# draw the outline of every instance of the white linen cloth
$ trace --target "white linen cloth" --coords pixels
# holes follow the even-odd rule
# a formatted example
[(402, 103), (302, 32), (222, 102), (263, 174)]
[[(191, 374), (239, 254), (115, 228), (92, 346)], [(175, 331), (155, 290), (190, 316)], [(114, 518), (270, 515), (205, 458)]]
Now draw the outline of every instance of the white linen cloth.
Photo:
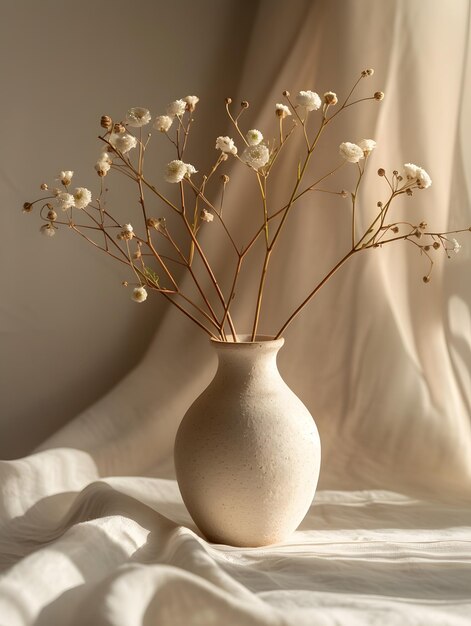
[[(209, 544), (200, 536), (186, 513), (173, 478), (171, 449), (179, 418), (211, 377), (215, 364), (206, 341), (184, 320), (170, 312), (160, 321), (153, 344), (140, 365), (112, 392), (55, 435), (28, 458), (0, 463), (0, 566), (0, 625), (183, 626), (300, 625), (463, 626), (471, 622), (471, 535), (470, 328), (469, 247), (463, 239), (463, 251), (453, 262), (437, 261), (431, 285), (422, 285), (423, 260), (403, 249), (377, 251), (345, 268), (286, 334), (287, 343), (280, 355), (281, 373), (314, 414), (324, 446), (320, 489), (302, 527), (284, 544), (261, 549), (243, 549)], [(365, 135), (379, 140), (373, 167), (400, 167), (405, 161), (417, 162), (432, 173), (433, 188), (413, 197), (414, 205), (398, 204), (397, 214), (426, 219), (440, 230), (471, 222), (467, 181), (470, 153), (465, 137), (469, 99), (469, 2), (409, 1), (380, 2), (299, 2), (299, 19), (293, 21), (289, 4), (261, 2), (240, 94), (276, 103), (282, 90), (318, 86), (320, 91), (351, 83), (353, 73), (371, 65), (376, 69), (371, 91), (384, 87), (387, 97), (382, 108), (368, 108), (342, 122), (329, 139), (333, 145)], [(319, 206), (302, 203), (280, 248), (289, 260), (276, 266), (278, 281), (269, 283), (261, 332), (268, 332), (348, 245), (349, 223), (339, 206), (323, 200)], [(243, 230), (255, 200), (241, 173), (233, 171), (231, 181), (239, 190), (225, 209)], [(247, 288), (240, 296), (236, 315), (242, 329), (251, 314), (247, 304), (258, 277), (245, 276)], [(264, 55), (277, 71), (255, 73), (260, 33), (280, 33), (278, 38), (265, 37)], [(381, 197), (373, 175), (361, 199), (366, 212)], [(252, 125), (264, 129), (273, 113), (252, 108)], [(215, 244), (214, 255), (223, 271), (226, 249)], [(301, 252), (297, 242), (310, 232), (310, 245)], [(280, 174), (274, 194), (287, 183)], [(306, 270), (294, 272), (299, 261)]]
[(0, 625), (11, 626), (34, 624), (45, 626), (132, 626), (156, 624), (160, 626), (274, 625), (310, 626), (315, 625), (468, 625), (471, 615), (471, 518), (469, 505), (425, 501), (385, 491), (320, 491), (299, 530), (286, 543), (264, 548), (238, 548), (210, 544), (201, 537), (185, 510), (174, 479), (115, 477), (100, 480), (89, 455), (65, 448), (38, 453), (23, 461), (4, 463), (0, 469), (4, 500), (0, 566), (7, 569), (0, 581)]

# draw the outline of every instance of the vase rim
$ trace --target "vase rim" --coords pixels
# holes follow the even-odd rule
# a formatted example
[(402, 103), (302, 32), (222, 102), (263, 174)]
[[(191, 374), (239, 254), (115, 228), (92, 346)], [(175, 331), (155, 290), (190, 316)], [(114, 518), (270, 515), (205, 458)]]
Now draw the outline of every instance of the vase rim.
[(281, 348), (285, 342), (283, 337), (276, 338), (274, 335), (266, 335), (260, 334), (256, 335), (255, 340), (251, 341), (251, 334), (237, 334), (237, 341), (233, 341), (233, 335), (227, 335), (227, 340), (223, 340), (214, 338), (210, 339), (211, 343), (220, 346), (234, 346), (241, 345), (250, 346), (261, 345)]

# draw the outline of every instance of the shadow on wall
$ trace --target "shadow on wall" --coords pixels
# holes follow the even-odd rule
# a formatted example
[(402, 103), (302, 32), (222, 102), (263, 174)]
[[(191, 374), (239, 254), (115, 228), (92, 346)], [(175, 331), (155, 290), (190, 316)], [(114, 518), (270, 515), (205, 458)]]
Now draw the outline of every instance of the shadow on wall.
[[(16, 96), (4, 104), (3, 115), (9, 122), (5, 127), (4, 148), (9, 157), (0, 174), (0, 190), (8, 231), (14, 233), (2, 247), (5, 271), (0, 276), (2, 294), (18, 294), (1, 300), (0, 313), (2, 352), (0, 367), (0, 458), (11, 459), (25, 454), (111, 388), (137, 363), (150, 341), (162, 311), (159, 301), (138, 308), (121, 286), (121, 281), (129, 278), (127, 271), (65, 230), (52, 240), (38, 236), (39, 221), (37, 213), (26, 217), (19, 210), (24, 201), (39, 197), (39, 184), (45, 180), (51, 185), (59, 170), (74, 169), (74, 183), (97, 190), (96, 175), (93, 169), (97, 153), (98, 120), (103, 113), (122, 117), (130, 106), (148, 106), (154, 116), (163, 112), (169, 101), (190, 94), (199, 94), (201, 104), (192, 134), (195, 147), (227, 128), (224, 107), (212, 107), (237, 87), (253, 13), (241, 10), (236, 0), (173, 4), (170, 12), (162, 2), (143, 1), (137, 11), (129, 11), (129, 4), (123, 0), (106, 0), (93, 8), (93, 20), (84, 6), (71, 4), (59, 11), (54, 3), (39, 4), (28, 0), (3, 7), (0, 28), (0, 45), (3, 58), (11, 58), (7, 74), (1, 76), (3, 90)], [(135, 194), (114, 178), (121, 195), (116, 199), (123, 221), (131, 221), (137, 207)], [(154, 174), (174, 155), (155, 135), (156, 150), (149, 162)], [(70, 29), (87, 37), (84, 45), (70, 47)], [(58, 103), (58, 92), (67, 93), (66, 101)], [(113, 15), (112, 41), (107, 29)], [(16, 271), (6, 271), (14, 257)], [(212, 157), (210, 149), (199, 152)], [(49, 42), (53, 30), (54, 46)], [(19, 282), (26, 288), (18, 291)], [(208, 165), (201, 161), (198, 169)]]

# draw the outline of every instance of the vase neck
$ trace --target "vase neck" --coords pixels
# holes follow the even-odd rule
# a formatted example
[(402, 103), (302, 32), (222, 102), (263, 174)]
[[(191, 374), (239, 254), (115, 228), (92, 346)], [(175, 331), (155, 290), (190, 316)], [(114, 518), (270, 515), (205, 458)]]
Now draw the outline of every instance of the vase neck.
[(219, 370), (232, 370), (235, 375), (241, 376), (250, 375), (264, 375), (274, 371), (278, 372), (276, 362), (277, 354), (283, 345), (284, 341), (282, 338), (275, 340), (260, 340), (253, 342), (227, 342), (213, 341), (211, 342), (218, 356)]

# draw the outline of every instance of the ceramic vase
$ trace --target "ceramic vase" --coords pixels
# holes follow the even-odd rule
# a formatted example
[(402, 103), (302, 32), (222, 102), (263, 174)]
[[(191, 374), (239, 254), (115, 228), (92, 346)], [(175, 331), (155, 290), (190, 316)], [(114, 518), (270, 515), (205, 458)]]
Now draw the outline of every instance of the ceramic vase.
[(320, 440), (314, 420), (302, 402), (285, 383), (277, 368), (276, 357), (285, 340), (259, 336), (252, 343), (247, 336), (240, 336), (237, 342), (210, 341), (218, 356), (218, 366), (214, 379), (188, 410), (182, 421), (176, 436), (174, 455), (178, 484), (186, 507), (201, 532), (212, 542), (238, 546), (260, 546), (282, 542), (297, 528), (311, 505), (316, 489), (320, 466)]

